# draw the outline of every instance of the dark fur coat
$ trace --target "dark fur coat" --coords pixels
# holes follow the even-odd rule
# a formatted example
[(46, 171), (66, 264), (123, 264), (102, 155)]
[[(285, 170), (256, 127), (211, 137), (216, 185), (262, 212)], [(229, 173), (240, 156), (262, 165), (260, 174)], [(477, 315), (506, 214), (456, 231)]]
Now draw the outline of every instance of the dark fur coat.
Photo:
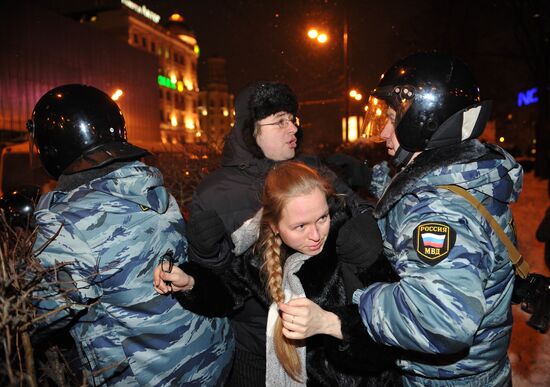
[[(392, 349), (375, 343), (370, 338), (362, 322), (356, 305), (347, 305), (349, 290), (345, 286), (342, 264), (338, 261), (336, 253), (336, 241), (339, 228), (350, 216), (344, 208), (337, 208), (332, 214), (329, 236), (321, 253), (307, 260), (301, 268), (298, 274), (307, 297), (325, 309), (334, 312), (341, 320), (344, 339), (340, 340), (323, 335), (318, 335), (307, 339), (307, 362), (308, 386), (382, 386), (399, 385), (399, 376), (395, 366), (395, 354)], [(219, 274), (190, 262), (183, 265), (182, 269), (195, 278), (195, 287), (190, 293), (175, 295), (186, 308), (196, 313), (208, 316), (231, 316), (235, 311), (240, 309), (248, 298), (255, 297), (265, 309), (265, 320), (267, 320), (267, 310), (271, 303), (260, 268), (262, 259), (249, 249), (246, 253), (238, 256), (232, 261), (230, 269)], [(379, 281), (390, 281), (396, 279), (388, 262), (382, 257), (369, 267), (357, 274), (364, 286)], [(373, 242), (366, 239), (364, 243), (368, 245)]]

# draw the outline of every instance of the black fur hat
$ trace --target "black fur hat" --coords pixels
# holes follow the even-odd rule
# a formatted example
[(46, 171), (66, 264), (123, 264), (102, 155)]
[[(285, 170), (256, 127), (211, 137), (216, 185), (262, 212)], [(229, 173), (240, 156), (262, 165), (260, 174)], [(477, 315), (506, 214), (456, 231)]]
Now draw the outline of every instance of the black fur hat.
[(296, 116), (298, 109), (298, 102), (295, 94), (286, 84), (275, 82), (261, 82), (257, 84), (255, 89), (249, 99), (248, 104), (252, 121), (255, 122), (276, 113), (283, 111)]
[[(255, 122), (276, 113), (283, 111), (296, 116), (298, 109), (298, 102), (296, 96), (289, 86), (283, 83), (266, 81), (259, 81), (252, 84), (242, 91), (237, 97), (235, 101), (236, 117), (236, 126), (242, 125), (243, 140), (247, 148), (255, 157), (260, 158), (266, 157), (257, 144), (255, 138)], [(302, 130), (298, 126), (297, 139), (297, 150), (301, 142), (302, 136)]]

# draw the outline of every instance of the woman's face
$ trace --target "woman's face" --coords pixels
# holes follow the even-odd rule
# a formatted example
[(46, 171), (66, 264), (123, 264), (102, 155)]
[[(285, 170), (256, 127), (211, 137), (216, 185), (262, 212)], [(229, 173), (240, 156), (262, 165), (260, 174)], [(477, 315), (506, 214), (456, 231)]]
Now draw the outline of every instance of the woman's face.
[(279, 232), (281, 238), (284, 243), (291, 248), (310, 257), (319, 254), (322, 250), (328, 234), (330, 226), (330, 221), (329, 210), (325, 195), (320, 189), (316, 188), (311, 193), (291, 198), (283, 209), (281, 219), (274, 229), (275, 232)]

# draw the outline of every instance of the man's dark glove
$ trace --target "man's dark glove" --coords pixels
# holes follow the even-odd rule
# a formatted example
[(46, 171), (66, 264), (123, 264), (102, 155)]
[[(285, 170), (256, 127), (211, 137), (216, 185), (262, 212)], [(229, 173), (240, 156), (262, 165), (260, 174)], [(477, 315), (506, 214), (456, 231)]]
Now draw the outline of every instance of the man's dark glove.
[(368, 188), (370, 185), (372, 177), (372, 170), (368, 165), (366, 161), (361, 162), (361, 161), (351, 156), (341, 153), (337, 153), (326, 158), (326, 163), (340, 175), (350, 188), (356, 189), (357, 188)]
[(205, 210), (203, 211), (196, 211), (191, 213), (187, 227), (187, 237), (191, 250), (201, 258), (208, 258), (216, 256), (220, 249), (221, 243), (226, 234), (223, 222), (217, 213), (213, 210)]
[(380, 232), (376, 221), (370, 212), (364, 212), (350, 219), (339, 229), (336, 244), (336, 251), (340, 262), (349, 266), (356, 273), (369, 267), (377, 260), (379, 255), (382, 250), (382, 241)]

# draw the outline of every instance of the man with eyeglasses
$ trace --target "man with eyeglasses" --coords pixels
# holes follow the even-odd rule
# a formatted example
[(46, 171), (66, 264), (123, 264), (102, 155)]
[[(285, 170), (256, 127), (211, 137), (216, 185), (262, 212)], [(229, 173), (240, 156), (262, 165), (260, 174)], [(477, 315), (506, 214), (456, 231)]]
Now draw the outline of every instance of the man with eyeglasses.
[[(276, 82), (256, 82), (243, 90), (235, 100), (236, 117), (235, 124), (224, 145), (221, 167), (208, 175), (197, 188), (193, 198), (187, 232), (189, 244), (189, 257), (196, 265), (186, 267), (185, 271), (189, 274), (189, 284), (184, 290), (196, 289), (188, 293), (191, 298), (204, 293), (199, 288), (208, 287), (209, 300), (195, 301), (194, 305), (208, 305), (204, 312), (193, 310), (197, 313), (208, 315), (213, 303), (223, 302), (224, 294), (213, 289), (220, 288), (215, 278), (228, 270), (233, 259), (231, 236), (246, 221), (254, 216), (261, 206), (260, 198), (266, 174), (275, 163), (296, 158), (315, 168), (330, 179), (338, 192), (346, 194), (349, 204), (359, 212), (363, 208), (354, 192), (314, 156), (296, 156), (302, 134), (297, 116), (298, 102), (294, 93), (287, 85)], [(267, 310), (255, 297), (250, 297), (238, 312), (230, 316), (236, 340), (236, 352), (232, 371), (227, 386), (248, 386), (263, 385), (265, 381), (265, 338)], [(364, 230), (373, 221), (369, 214), (363, 222)], [(350, 261), (362, 252), (349, 249)], [(195, 285), (195, 278), (201, 278)]]

